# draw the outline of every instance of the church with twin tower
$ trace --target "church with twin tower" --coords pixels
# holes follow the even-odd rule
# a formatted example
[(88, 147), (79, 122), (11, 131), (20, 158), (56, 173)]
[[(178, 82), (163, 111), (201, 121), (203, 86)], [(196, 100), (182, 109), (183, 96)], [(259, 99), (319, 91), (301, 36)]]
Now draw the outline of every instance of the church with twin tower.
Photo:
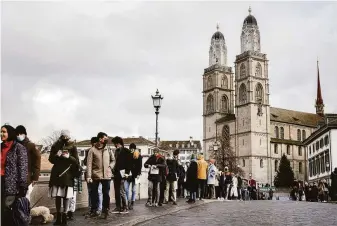
[(285, 154), (290, 161), (296, 180), (307, 180), (307, 158), (302, 141), (306, 139), (316, 128), (324, 113), (324, 106), (321, 91), (318, 70), (317, 77), (318, 81), (317, 85), (316, 114), (271, 107), (269, 99), (269, 84), (268, 61), (267, 55), (262, 52), (259, 26), (256, 19), (251, 13), (251, 8), (249, 8), (249, 14), (244, 20), (241, 35), (241, 52), (236, 57), (233, 68), (228, 65), (227, 58), (227, 48), (224, 35), (219, 30), (217, 25), (217, 31), (213, 34), (209, 51), (209, 66), (204, 70), (203, 79), (203, 145), (205, 158), (209, 159), (213, 154), (214, 143), (222, 139), (227, 140), (235, 154), (239, 165), (243, 170), (247, 179), (250, 174), (256, 181), (264, 184), (268, 183), (273, 185), (274, 178), (277, 172), (281, 157)]

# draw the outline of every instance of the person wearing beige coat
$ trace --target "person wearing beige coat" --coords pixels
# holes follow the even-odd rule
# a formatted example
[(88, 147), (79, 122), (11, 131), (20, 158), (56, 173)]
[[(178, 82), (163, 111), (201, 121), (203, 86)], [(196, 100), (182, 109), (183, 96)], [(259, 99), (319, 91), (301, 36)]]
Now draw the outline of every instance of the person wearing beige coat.
[(103, 218), (107, 218), (110, 207), (110, 197), (109, 195), (112, 176), (112, 171), (115, 165), (115, 156), (111, 151), (107, 149), (106, 145), (108, 140), (107, 134), (101, 132), (97, 134), (98, 141), (95, 146), (90, 149), (88, 153), (87, 164), (87, 182), (92, 183), (91, 206), (92, 204), (90, 217), (96, 217), (102, 215), (98, 210), (98, 190), (99, 184), (102, 184), (103, 201), (102, 205), (104, 214)]

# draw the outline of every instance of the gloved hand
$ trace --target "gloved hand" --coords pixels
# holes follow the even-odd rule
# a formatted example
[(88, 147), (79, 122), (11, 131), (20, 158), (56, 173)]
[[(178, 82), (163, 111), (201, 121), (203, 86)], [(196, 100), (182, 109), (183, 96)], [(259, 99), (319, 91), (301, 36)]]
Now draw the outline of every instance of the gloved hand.
[(94, 181), (90, 178), (87, 178), (87, 183), (92, 183)]
[(28, 191), (27, 187), (21, 186), (19, 188), (19, 192), (18, 196), (21, 197), (25, 197), (27, 193), (27, 189)]

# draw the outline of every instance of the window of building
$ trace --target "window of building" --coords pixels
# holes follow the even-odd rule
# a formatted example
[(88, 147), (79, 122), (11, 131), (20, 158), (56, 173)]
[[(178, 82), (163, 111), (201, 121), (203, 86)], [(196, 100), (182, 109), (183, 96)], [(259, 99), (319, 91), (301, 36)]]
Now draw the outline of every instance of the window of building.
[(323, 139), (322, 137), (320, 140), (320, 148), (323, 148), (324, 144)]
[(301, 156), (302, 156), (302, 147), (300, 145), (298, 148), (298, 155)]
[(242, 162), (242, 166), (245, 167), (245, 159), (243, 159)]
[(257, 63), (255, 71), (255, 76), (260, 77), (262, 77), (262, 68), (260, 63)]
[(242, 78), (246, 76), (246, 68), (244, 63), (242, 63), (240, 67), (240, 78)]
[(180, 158), (181, 160), (185, 160), (185, 156), (181, 156)]
[(278, 145), (276, 144), (274, 144), (274, 153), (277, 154), (278, 154)]
[(319, 141), (316, 141), (316, 151), (319, 150)]
[(172, 144), (169, 144), (169, 147), (172, 147)]
[(302, 173), (302, 162), (299, 162), (299, 173)]
[(275, 126), (275, 130), (274, 128), (275, 132), (275, 138), (277, 138), (278, 140), (279, 136), (279, 130), (278, 126)]
[(305, 140), (306, 138), (306, 131), (304, 130), (302, 130), (302, 139)]
[(223, 140), (225, 146), (230, 146), (230, 129), (228, 125), (224, 125), (222, 132)]
[(287, 145), (287, 155), (290, 155), (290, 145)]
[(210, 94), (207, 98), (206, 112), (209, 113), (215, 112), (214, 111), (214, 99), (212, 94)]
[(207, 87), (208, 89), (212, 87), (212, 78), (213, 77), (209, 76), (207, 82)]
[(278, 160), (275, 160), (275, 172), (277, 172), (279, 167), (278, 162)]
[(256, 103), (263, 103), (263, 87), (259, 82), (256, 86), (255, 93), (255, 99)]
[(245, 142), (244, 143), (244, 138), (242, 141), (242, 145), (244, 146)]
[(329, 138), (327, 134), (324, 139), (324, 143), (326, 147), (329, 143)]
[(221, 101), (221, 108), (222, 112), (223, 112), (227, 113), (228, 111), (228, 97), (225, 95), (223, 95)]
[(246, 85), (242, 83), (239, 88), (239, 103), (242, 104), (246, 103), (247, 101), (247, 96)]
[(262, 145), (262, 139), (260, 137), (260, 145)]
[(309, 146), (309, 153), (311, 156), (311, 146)]
[(228, 89), (228, 80), (226, 76), (223, 76), (221, 82), (221, 87), (227, 89)]
[(312, 162), (313, 161), (309, 160), (309, 174), (311, 178), (313, 176), (312, 167)]
[(265, 167), (263, 165), (263, 159), (260, 159), (260, 168), (261, 168)]
[(320, 174), (321, 172), (321, 163), (319, 157), (317, 157), (316, 160), (316, 164), (317, 172), (315, 173)]
[(299, 128), (297, 131), (297, 140), (300, 141), (301, 141), (301, 131)]
[(284, 128), (282, 127), (280, 127), (280, 139), (284, 139)]

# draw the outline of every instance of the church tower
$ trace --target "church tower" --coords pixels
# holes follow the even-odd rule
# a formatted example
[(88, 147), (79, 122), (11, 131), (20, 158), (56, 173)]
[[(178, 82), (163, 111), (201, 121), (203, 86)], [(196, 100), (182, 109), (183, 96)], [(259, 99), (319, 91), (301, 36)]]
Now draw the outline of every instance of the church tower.
[(315, 106), (316, 110), (316, 114), (322, 116), (324, 116), (324, 104), (321, 91), (320, 78), (319, 69), (318, 60), (317, 62), (317, 96)]
[(234, 76), (232, 72), (232, 68), (227, 66), (227, 49), (224, 35), (219, 30), (219, 23), (217, 26), (217, 31), (213, 34), (209, 51), (209, 68), (204, 69), (203, 80), (203, 143), (205, 159), (209, 158), (209, 155), (217, 136), (216, 128), (214, 126), (217, 119), (219, 119), (227, 114), (234, 114)]
[(271, 178), (270, 141), (270, 116), (269, 93), (268, 62), (266, 54), (261, 53), (260, 38), (260, 32), (256, 18), (251, 13), (251, 8), (249, 8), (249, 15), (244, 19), (241, 36), (241, 54), (236, 56), (235, 67), (235, 98), (236, 120), (236, 153), (246, 175), (252, 174), (253, 178), (262, 183), (270, 183), (274, 179)]

